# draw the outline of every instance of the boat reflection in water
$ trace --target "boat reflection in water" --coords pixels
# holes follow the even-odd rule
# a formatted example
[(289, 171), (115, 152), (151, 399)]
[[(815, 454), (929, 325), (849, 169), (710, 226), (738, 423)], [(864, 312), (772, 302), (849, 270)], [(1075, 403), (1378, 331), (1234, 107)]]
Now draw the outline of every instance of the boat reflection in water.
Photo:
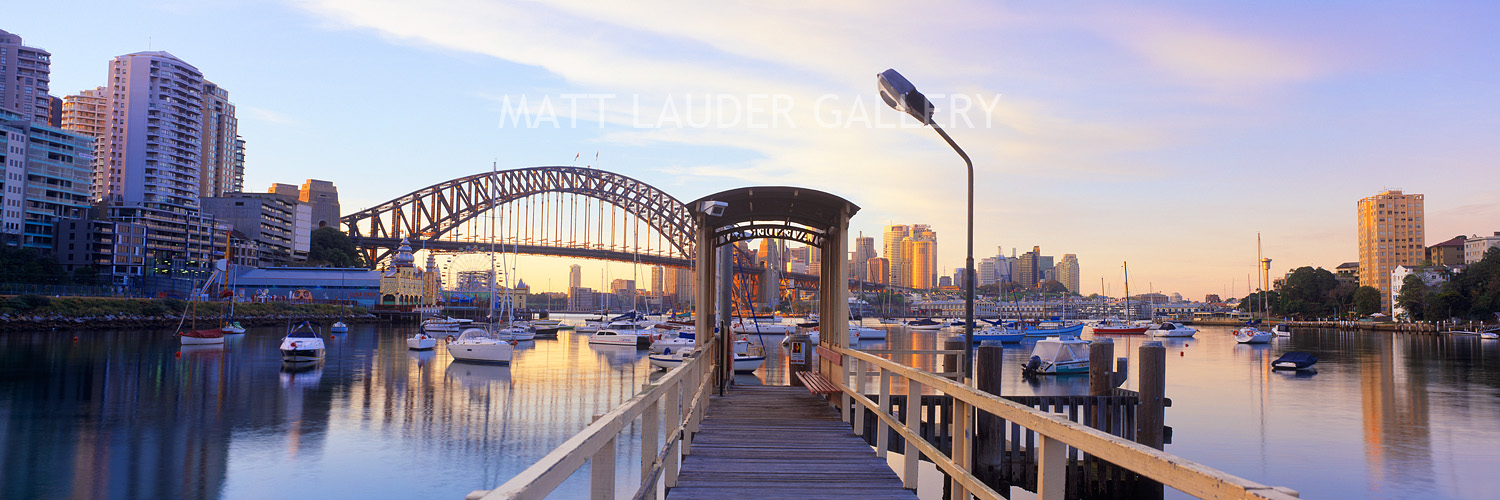
[(509, 365), (454, 362), (448, 365), (445, 372), (447, 378), (456, 382), (468, 389), (484, 388), (494, 385), (511, 385), (511, 369)]

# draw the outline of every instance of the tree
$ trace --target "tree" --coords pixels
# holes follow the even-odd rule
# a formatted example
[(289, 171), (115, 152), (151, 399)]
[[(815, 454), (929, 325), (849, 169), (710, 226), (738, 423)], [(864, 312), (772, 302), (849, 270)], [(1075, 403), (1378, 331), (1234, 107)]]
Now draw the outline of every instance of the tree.
[(308, 263), (312, 265), (327, 265), (335, 267), (367, 267), (363, 257), (346, 234), (331, 226), (326, 226), (312, 231), (310, 246), (308, 254)]
[(1395, 298), (1395, 305), (1404, 310), (1407, 320), (1420, 321), (1427, 319), (1425, 315), (1429, 288), (1418, 272), (1406, 276), (1403, 280), (1401, 289)]
[(1040, 284), (1040, 291), (1044, 293), (1068, 293), (1068, 290), (1065, 285), (1055, 280), (1049, 280)]
[(999, 285), (991, 283), (993, 284), (980, 285), (976, 287), (976, 293), (982, 295), (994, 295), (998, 294), (1000, 289)]
[(1337, 303), (1333, 295), (1339, 284), (1335, 274), (1324, 269), (1305, 266), (1296, 269), (1289, 273), (1280, 290), (1280, 300), (1272, 308), (1279, 314), (1297, 317), (1313, 317), (1330, 315), (1336, 308)]
[(23, 247), (0, 247), (0, 283), (49, 284), (67, 284), (71, 281), (69, 276), (55, 259), (36, 249)]
[(1352, 298), (1356, 313), (1361, 317), (1373, 314), (1381, 310), (1381, 296), (1380, 291), (1376, 288), (1368, 286), (1360, 286), (1354, 292)]

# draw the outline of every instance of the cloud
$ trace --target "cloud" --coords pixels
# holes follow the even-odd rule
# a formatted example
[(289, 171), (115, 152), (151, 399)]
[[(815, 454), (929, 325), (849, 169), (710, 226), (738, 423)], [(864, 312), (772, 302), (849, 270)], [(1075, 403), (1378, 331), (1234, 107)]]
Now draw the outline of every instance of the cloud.
[(279, 125), (286, 125), (291, 126), (300, 125), (300, 121), (290, 115), (268, 109), (240, 104), (236, 106), (236, 111), (253, 120), (257, 120)]

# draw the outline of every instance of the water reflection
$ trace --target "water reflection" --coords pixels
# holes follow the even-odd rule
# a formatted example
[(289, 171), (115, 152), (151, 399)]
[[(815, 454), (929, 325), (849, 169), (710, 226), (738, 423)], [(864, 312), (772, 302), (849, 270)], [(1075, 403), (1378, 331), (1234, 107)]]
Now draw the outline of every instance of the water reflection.
[[(498, 485), (662, 374), (647, 364), (644, 349), (587, 344), (587, 337), (564, 330), (557, 339), (521, 342), (510, 366), (454, 363), (444, 349), (411, 352), (404, 347), (411, 328), (355, 324), (349, 333), (330, 338), (326, 361), (305, 366), (283, 366), (276, 348), (284, 328), (258, 328), (216, 346), (180, 346), (167, 331), (76, 332), (3, 334), (0, 342), (0, 498), (281, 498), (288, 480), (302, 485), (297, 496), (392, 498), (459, 498), (470, 490)], [(1306, 497), (1481, 498), (1500, 488), (1500, 479), (1486, 468), (1500, 460), (1493, 448), (1500, 435), (1500, 342), (1475, 339), (1309, 330), (1264, 346), (1237, 345), (1226, 328), (1204, 327), (1194, 339), (1113, 338), (1116, 356), (1134, 358), (1142, 341), (1162, 340), (1168, 355), (1168, 423), (1176, 431), (1168, 451), (1256, 481), (1296, 488)], [(1087, 377), (1044, 377), (1028, 383), (1019, 373), (1034, 341), (1004, 347), (1002, 394), (1075, 394), (1087, 392)], [(939, 349), (952, 334), (889, 328), (887, 340), (861, 342), (865, 349)], [(763, 370), (735, 377), (738, 384), (786, 384), (787, 365), (779, 337), (765, 337), (768, 360)], [(1318, 375), (1271, 371), (1269, 361), (1290, 350), (1310, 351), (1320, 358)], [(930, 371), (943, 366), (938, 356), (902, 353), (890, 357)], [(569, 480), (555, 497), (586, 497), (586, 480)], [(622, 456), (618, 462), (622, 475), (638, 466), (638, 457)], [(628, 450), (635, 435), (626, 434), (619, 447)], [(1134, 368), (1124, 387), (1136, 388)]]

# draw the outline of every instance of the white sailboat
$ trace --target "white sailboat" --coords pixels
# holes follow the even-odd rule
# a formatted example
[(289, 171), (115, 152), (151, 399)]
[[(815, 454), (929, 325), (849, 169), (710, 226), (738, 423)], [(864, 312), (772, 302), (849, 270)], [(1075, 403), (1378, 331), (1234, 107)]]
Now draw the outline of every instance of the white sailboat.
[[(463, 330), (457, 338), (449, 341), (446, 346), (449, 353), (456, 361), (508, 364), (511, 362), (514, 348), (514, 341), (501, 337), (503, 333), (496, 331), (494, 323), (484, 328), (470, 328)], [(492, 207), (490, 235), (491, 243), (490, 259), (491, 267), (490, 279), (489, 314), (491, 318), (495, 318), (495, 300), (494, 293), (496, 281), (494, 258), (496, 229), (494, 207)], [(492, 199), (499, 197), (492, 190), (491, 195)]]

